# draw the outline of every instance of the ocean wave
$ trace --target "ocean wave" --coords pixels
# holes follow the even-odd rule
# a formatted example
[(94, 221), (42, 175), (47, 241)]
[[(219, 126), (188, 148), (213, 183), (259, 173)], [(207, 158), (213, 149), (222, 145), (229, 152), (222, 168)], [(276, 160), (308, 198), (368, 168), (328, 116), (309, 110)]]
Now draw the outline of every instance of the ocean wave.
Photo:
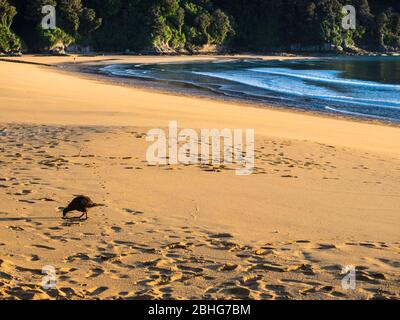
[(101, 72), (115, 76), (133, 77), (152, 78), (149, 74), (149, 71), (145, 70), (138, 70), (132, 69), (117, 65), (111, 65), (99, 69)]
[(338, 95), (332, 90), (308, 84), (298, 83), (292, 83), (284, 85), (285, 81), (281, 79), (273, 80), (261, 79), (253, 75), (244, 73), (229, 73), (198, 72), (194, 71), (193, 73), (201, 75), (223, 79), (275, 92), (307, 98), (326, 100), (357, 105), (376, 107), (381, 107), (395, 109), (400, 109), (400, 101), (396, 101), (387, 99), (367, 99), (359, 97), (353, 97), (346, 95)]

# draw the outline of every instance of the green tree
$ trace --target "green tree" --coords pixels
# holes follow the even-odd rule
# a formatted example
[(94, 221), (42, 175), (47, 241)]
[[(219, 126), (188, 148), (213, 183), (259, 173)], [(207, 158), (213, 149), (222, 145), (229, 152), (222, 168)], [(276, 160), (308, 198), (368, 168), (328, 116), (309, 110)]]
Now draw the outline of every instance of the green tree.
[[(57, 5), (57, 26), (75, 38), (78, 43), (91, 44), (99, 50), (152, 50), (179, 51), (183, 49), (193, 51), (206, 44), (226, 45), (237, 50), (263, 51), (270, 50), (286, 50), (293, 47), (299, 49), (310, 47), (318, 47), (327, 43), (338, 46), (342, 43), (344, 35), (345, 43), (369, 49), (399, 48), (400, 28), (400, 0), (229, 0), (64, 0), (7, 0), (11, 5), (16, 7), (18, 12), (8, 30), (12, 29), (24, 39), (33, 50), (39, 43), (37, 26), (42, 18), (41, 7), (45, 4)], [(357, 30), (344, 31), (341, 24), (342, 16), (342, 7), (349, 4), (355, 6), (357, 13)], [(3, 38), (10, 32), (3, 31)]]
[(100, 27), (102, 23), (102, 19), (96, 16), (96, 12), (92, 9), (84, 7), (80, 15), (80, 28), (79, 26), (80, 41), (89, 44), (93, 43), (92, 42), (92, 33)]
[(231, 25), (230, 19), (229, 18), (224, 12), (219, 9), (215, 10), (212, 16), (212, 21), (210, 27), (210, 35), (213, 39), (213, 43), (220, 45), (224, 42), (228, 35), (234, 35), (234, 31)]
[(0, 25), (7, 28), (10, 28), (12, 23), (13, 19), (17, 13), (16, 8), (13, 6), (9, 4), (7, 0), (0, 0)]
[(25, 20), (29, 23), (30, 21), (33, 25), (37, 26), (41, 21), (43, 17), (42, 11), (42, 7), (46, 5), (50, 5), (55, 7), (58, 5), (57, 4), (56, 0), (26, 0), (25, 7), (20, 8), (25, 14)]
[(42, 27), (38, 29), (40, 40), (40, 45), (44, 50), (49, 51), (57, 50), (61, 53), (63, 53), (66, 47), (75, 41), (73, 37), (58, 27), (54, 29), (43, 30)]
[(210, 27), (212, 22), (212, 18), (210, 14), (208, 12), (204, 11), (198, 15), (195, 20), (195, 24), (197, 28), (199, 36), (200, 44), (202, 45), (210, 43), (211, 37), (208, 31), (209, 27)]
[(76, 35), (78, 31), (80, 24), (80, 18), (83, 8), (81, 0), (58, 0), (58, 7), (57, 11), (58, 15), (58, 22), (59, 26), (67, 32), (71, 34)]
[(376, 23), (375, 42), (378, 50), (384, 50), (386, 46), (385, 45), (385, 36), (388, 32), (387, 27), (389, 20), (386, 14), (387, 13), (382, 12), (376, 16)]

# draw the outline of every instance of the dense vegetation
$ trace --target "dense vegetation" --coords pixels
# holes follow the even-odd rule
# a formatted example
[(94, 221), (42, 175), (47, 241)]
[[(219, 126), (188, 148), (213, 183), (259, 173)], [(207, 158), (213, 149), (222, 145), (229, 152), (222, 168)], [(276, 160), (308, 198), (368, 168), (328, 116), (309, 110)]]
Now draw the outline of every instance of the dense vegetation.
[[(395, 0), (0, 0), (0, 52), (18, 51), (22, 46), (31, 51), (49, 50), (58, 46), (66, 46), (74, 42), (82, 46), (89, 46), (99, 51), (129, 51), (192, 52), (207, 47), (221, 47), (237, 50), (261, 51), (312, 48), (320, 48), (327, 45), (338, 47), (361, 47), (374, 50), (398, 50), (400, 46), (400, 0)], [(53, 30), (41, 30), (40, 25), (42, 17), (41, 9), (46, 3), (57, 7), (57, 28)], [(342, 27), (342, 6), (352, 4), (357, 9), (357, 29), (344, 31)]]

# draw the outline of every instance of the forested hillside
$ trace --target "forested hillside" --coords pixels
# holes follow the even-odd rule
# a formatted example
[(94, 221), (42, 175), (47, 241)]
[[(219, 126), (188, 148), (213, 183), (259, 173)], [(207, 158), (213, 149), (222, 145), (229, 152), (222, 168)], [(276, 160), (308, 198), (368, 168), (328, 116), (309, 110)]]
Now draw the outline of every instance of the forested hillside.
[[(400, 46), (400, 0), (394, 0), (0, 0), (0, 51), (5, 52), (17, 51), (22, 48), (32, 51), (50, 50), (59, 44), (66, 46), (74, 43), (100, 51), (195, 52), (206, 46), (241, 51), (259, 51), (299, 49), (313, 46), (317, 48), (326, 45), (334, 47), (360, 47), (371, 50), (398, 50)], [(47, 4), (55, 6), (57, 14), (57, 28), (53, 30), (41, 30), (40, 23), (42, 18), (41, 7)], [(349, 4), (355, 6), (357, 13), (357, 30), (342, 30), (342, 7)]]

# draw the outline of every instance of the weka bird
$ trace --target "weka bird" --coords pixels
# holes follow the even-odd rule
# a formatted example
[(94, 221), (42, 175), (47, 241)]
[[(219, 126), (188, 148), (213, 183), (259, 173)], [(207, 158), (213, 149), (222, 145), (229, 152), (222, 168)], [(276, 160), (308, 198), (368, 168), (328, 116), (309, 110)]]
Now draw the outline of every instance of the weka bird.
[(89, 197), (85, 196), (77, 196), (77, 197), (73, 199), (70, 203), (63, 211), (63, 219), (65, 219), (68, 212), (75, 211), (82, 212), (83, 214), (77, 218), (81, 219), (84, 215), (85, 216), (84, 220), (88, 219), (87, 213), (88, 209), (100, 206), (104, 206), (105, 205), (94, 203)]

